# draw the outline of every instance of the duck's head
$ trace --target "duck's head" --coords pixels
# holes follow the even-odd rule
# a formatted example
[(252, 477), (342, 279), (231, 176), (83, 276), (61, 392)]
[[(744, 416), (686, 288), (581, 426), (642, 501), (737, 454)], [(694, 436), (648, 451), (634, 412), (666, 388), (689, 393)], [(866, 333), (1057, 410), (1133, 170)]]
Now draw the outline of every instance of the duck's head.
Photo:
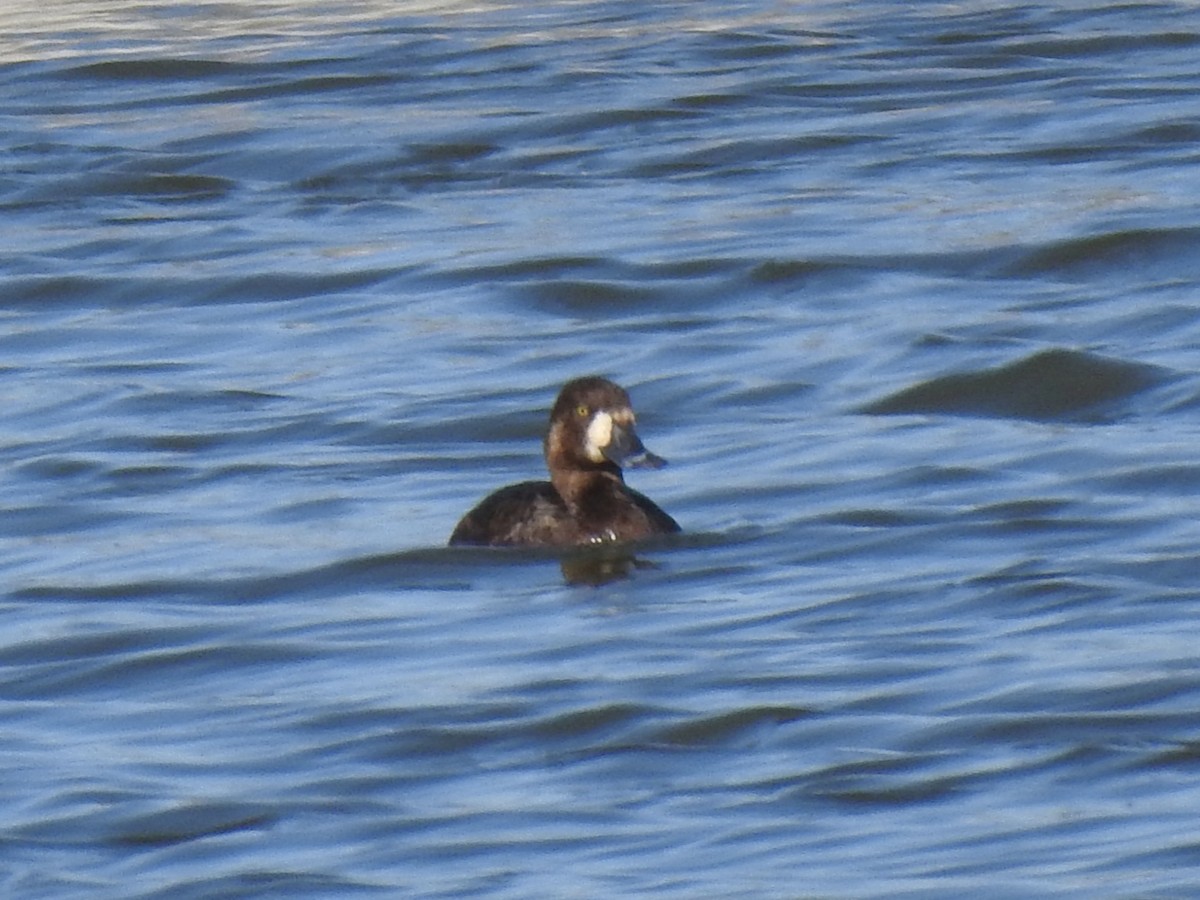
[(634, 413), (628, 393), (615, 383), (602, 377), (590, 376), (569, 381), (561, 390), (551, 412), (549, 429), (546, 438), (546, 457), (552, 472), (557, 465), (578, 468), (646, 467), (657, 468), (666, 464), (666, 460), (647, 450), (636, 433)]

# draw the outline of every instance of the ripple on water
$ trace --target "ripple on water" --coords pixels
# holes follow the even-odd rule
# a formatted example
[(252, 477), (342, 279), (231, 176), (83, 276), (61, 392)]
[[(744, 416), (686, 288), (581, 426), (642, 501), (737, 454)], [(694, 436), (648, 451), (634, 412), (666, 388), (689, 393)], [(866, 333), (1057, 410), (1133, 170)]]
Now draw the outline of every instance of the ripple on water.
[(1043, 351), (1005, 366), (980, 372), (948, 375), (911, 387), (865, 406), (863, 412), (875, 414), (946, 414), (1011, 417), (1040, 421), (1094, 421), (1122, 413), (1131, 399), (1147, 389), (1164, 383), (1171, 375), (1165, 370), (1070, 350), (1054, 349)]

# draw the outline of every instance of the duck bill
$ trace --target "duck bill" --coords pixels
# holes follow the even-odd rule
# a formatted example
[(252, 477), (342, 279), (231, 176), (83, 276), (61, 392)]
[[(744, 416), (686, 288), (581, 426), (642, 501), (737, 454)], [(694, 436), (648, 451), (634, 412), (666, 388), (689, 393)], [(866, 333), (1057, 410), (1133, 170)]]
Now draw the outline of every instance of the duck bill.
[(619, 467), (640, 468), (660, 468), (667, 464), (667, 460), (647, 450), (633, 429), (614, 425), (609, 444), (603, 452), (604, 457)]

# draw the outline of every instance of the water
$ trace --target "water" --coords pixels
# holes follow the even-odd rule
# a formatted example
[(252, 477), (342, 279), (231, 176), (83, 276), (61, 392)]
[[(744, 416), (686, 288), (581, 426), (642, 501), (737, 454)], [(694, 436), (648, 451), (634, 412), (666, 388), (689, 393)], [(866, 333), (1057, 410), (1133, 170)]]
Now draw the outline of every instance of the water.
[[(554, 897), (1187, 896), (1200, 892), (1200, 668), (1196, 665), (1200, 231), (1200, 12), (1189, 4), (542, 4), (150, 4), (11, 4), (0, 17), (2, 491), (0, 677), (0, 882), (7, 897), (417, 896)], [(444, 549), (456, 519), (492, 487), (537, 476), (545, 412), (562, 381), (598, 371), (632, 391), (644, 440), (673, 465), (630, 475), (688, 534), (644, 549), (624, 578), (586, 578), (553, 555)]]

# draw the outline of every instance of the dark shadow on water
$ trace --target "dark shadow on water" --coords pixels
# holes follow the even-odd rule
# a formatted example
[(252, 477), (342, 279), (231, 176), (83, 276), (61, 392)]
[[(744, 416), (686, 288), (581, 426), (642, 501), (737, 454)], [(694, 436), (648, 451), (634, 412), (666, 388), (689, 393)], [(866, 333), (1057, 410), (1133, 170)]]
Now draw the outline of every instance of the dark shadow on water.
[(490, 562), (535, 561), (557, 558), (566, 585), (598, 586), (635, 577), (638, 572), (660, 570), (664, 566), (646, 555), (679, 550), (722, 546), (748, 539), (743, 530), (728, 534), (708, 533), (676, 534), (634, 543), (588, 545), (566, 549), (482, 548), (465, 551), (484, 555)]
[(636, 570), (656, 567), (652, 561), (638, 558), (632, 547), (619, 545), (610, 547), (583, 548), (564, 555), (560, 560), (560, 566), (564, 580), (567, 584), (597, 586), (632, 577)]

